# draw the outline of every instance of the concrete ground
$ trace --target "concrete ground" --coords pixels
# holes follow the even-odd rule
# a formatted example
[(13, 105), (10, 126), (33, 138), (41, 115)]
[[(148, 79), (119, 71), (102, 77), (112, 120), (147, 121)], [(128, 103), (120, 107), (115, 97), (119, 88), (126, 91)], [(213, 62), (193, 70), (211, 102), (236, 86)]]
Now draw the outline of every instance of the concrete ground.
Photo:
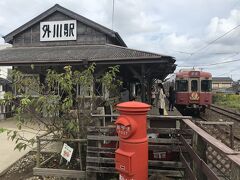
[[(174, 111), (168, 111), (168, 103), (169, 103), (167, 99), (165, 97), (165, 102), (164, 115), (169, 116), (180, 116), (182, 115), (174, 106)], [(150, 115), (159, 115), (159, 110), (154, 106), (152, 106), (150, 111), (147, 113)]]
[[(0, 176), (6, 172), (10, 166), (18, 160), (29, 152), (32, 148), (26, 148), (26, 150), (20, 150), (22, 151), (16, 150), (14, 150), (15, 144), (15, 142), (14, 142), (9, 139), (8, 140), (7, 132), (2, 132), (4, 133), (0, 133)], [(5, 120), (1, 120), (0, 123), (0, 128), (4, 128), (10, 130), (18, 130), (16, 124), (16, 120), (11, 119), (7, 119)], [(30, 129), (32, 128), (22, 128), (23, 131), (22, 134), (25, 138), (30, 138), (28, 139), (35, 137), (36, 135), (37, 134), (42, 133), (35, 130)]]

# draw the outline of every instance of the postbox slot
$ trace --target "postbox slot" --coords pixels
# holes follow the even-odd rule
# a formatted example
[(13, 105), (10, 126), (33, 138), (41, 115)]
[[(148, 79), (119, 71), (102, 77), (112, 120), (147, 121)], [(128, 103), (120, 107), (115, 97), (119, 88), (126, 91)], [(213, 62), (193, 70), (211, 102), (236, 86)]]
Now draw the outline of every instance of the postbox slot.
[(134, 152), (125, 152), (120, 149), (117, 149), (115, 152), (115, 161), (116, 159), (115, 168), (119, 171), (127, 174), (131, 174), (132, 172), (132, 159), (134, 155)]

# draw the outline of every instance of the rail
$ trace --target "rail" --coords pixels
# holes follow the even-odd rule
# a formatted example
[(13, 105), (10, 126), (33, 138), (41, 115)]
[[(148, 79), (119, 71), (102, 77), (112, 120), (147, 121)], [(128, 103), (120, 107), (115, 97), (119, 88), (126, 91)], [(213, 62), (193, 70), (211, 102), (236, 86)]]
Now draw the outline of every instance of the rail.
[(240, 114), (226, 109), (220, 107), (215, 105), (211, 105), (209, 109), (220, 114), (232, 119), (238, 122), (240, 122)]

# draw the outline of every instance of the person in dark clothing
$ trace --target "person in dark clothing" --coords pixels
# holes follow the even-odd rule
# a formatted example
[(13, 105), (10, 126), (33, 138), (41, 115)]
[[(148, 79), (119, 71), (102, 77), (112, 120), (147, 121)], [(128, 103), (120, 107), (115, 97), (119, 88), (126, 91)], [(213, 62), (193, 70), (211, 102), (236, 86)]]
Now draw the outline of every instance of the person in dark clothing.
[(174, 111), (174, 107), (176, 98), (176, 93), (172, 85), (171, 87), (170, 85), (169, 90), (169, 99), (168, 97), (169, 101), (169, 110), (167, 111)]

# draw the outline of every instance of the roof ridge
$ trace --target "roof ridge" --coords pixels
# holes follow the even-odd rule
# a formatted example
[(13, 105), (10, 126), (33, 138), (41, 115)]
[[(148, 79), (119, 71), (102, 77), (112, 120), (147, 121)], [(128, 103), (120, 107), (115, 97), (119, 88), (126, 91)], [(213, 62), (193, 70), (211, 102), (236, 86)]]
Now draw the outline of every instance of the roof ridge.
[(64, 45), (60, 45), (44, 46), (22, 46), (14, 47), (12, 46), (7, 48), (1, 49), (0, 48), (0, 52), (1, 50), (10, 49), (27, 49), (32, 48), (30, 49), (45, 48), (57, 48), (61, 47), (59, 48), (73, 47), (88, 46), (106, 46), (106, 44), (74, 44), (70, 45), (66, 45), (68, 46)]

